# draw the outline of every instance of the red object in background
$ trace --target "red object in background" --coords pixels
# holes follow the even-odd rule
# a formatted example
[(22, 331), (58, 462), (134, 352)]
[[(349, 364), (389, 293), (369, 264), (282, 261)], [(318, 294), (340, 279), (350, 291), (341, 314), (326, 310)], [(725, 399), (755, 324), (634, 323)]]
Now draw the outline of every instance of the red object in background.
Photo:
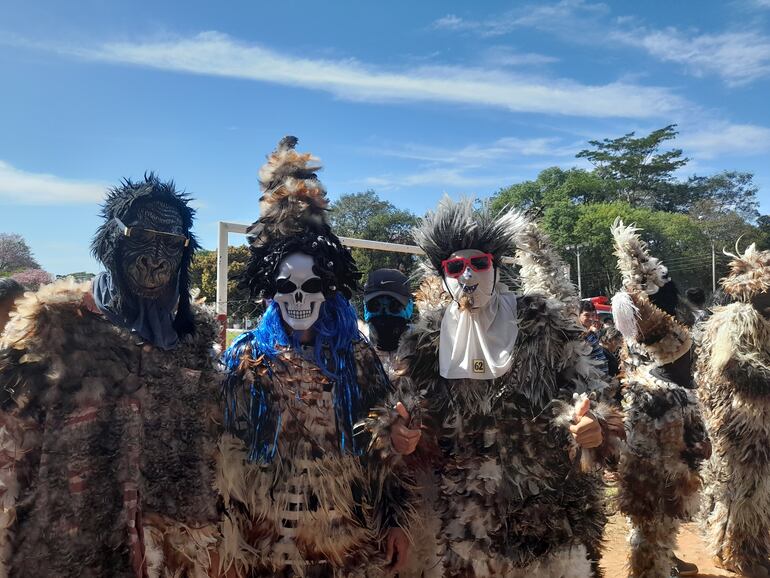
[(588, 298), (594, 305), (598, 313), (599, 312), (606, 312), (611, 313), (612, 309), (610, 299), (605, 296), (599, 296), (595, 297)]

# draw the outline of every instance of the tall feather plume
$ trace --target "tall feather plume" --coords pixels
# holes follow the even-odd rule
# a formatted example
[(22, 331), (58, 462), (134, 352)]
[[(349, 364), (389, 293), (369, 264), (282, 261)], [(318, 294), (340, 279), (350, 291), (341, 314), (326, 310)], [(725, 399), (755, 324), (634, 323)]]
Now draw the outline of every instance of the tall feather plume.
[(639, 311), (628, 293), (622, 291), (615, 294), (612, 299), (612, 313), (616, 328), (619, 330), (626, 339), (635, 340), (639, 332)]
[(612, 225), (611, 230), (615, 243), (615, 254), (618, 259), (618, 268), (621, 272), (624, 288), (630, 292), (644, 291), (649, 295), (653, 295), (669, 281), (668, 271), (661, 261), (649, 254), (647, 243), (642, 240), (638, 234), (639, 229), (632, 225), (625, 225), (619, 216)]
[(310, 153), (300, 153), (295, 150), (298, 140), (295, 136), (285, 136), (278, 144), (275, 151), (270, 154), (259, 172), (260, 189), (264, 192), (260, 198), (260, 219), (249, 228), (248, 233), (252, 243), (264, 242), (271, 238), (295, 235), (309, 228), (315, 229), (327, 224), (328, 201), (325, 189), (316, 174), (321, 168), (318, 159)]
[(733, 258), (729, 265), (730, 269), (728, 275), (720, 281), (725, 292), (739, 301), (747, 302), (755, 295), (770, 290), (770, 251), (759, 251), (753, 242), (742, 254), (736, 245), (736, 250), (735, 254), (724, 251), (725, 255)]
[(579, 305), (579, 300), (575, 286), (570, 280), (567, 266), (555, 249), (545, 232), (536, 223), (532, 222), (522, 228), (518, 241), (518, 248), (516, 254), (516, 261), (520, 268), (521, 283), (525, 294), (539, 293), (555, 299), (563, 303), (567, 311), (577, 317)]
[(299, 153), (295, 150), (298, 140), (295, 136), (285, 136), (278, 144), (259, 173), (262, 195), (260, 199), (260, 218), (248, 228), (247, 233), (250, 244), (250, 258), (244, 271), (237, 277), (241, 286), (250, 290), (251, 295), (270, 298), (276, 293), (275, 278), (280, 262), (291, 253), (304, 253), (314, 258), (314, 272), (322, 279), (324, 295), (328, 298), (338, 291), (349, 300), (358, 288), (360, 274), (350, 252), (333, 232), (327, 219), (328, 203), (325, 189), (317, 177), (317, 172), (322, 167), (311, 153)]

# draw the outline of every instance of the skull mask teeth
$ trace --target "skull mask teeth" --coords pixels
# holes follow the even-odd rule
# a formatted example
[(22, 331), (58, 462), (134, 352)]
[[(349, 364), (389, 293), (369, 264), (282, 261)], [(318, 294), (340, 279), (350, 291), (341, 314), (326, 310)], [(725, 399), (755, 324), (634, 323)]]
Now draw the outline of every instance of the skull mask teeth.
[(278, 275), (276, 280), (277, 290), (274, 299), (279, 305), (283, 321), (293, 330), (302, 331), (309, 329), (317, 321), (321, 305), (325, 299), (322, 290), (321, 280), (313, 270), (313, 258), (303, 253), (293, 253), (280, 262)]

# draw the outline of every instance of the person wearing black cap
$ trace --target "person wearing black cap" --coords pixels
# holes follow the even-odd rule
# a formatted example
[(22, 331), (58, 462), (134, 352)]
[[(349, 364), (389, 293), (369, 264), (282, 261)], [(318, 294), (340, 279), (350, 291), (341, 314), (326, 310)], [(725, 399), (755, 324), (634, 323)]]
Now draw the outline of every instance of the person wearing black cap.
[(401, 337), (406, 330), (413, 313), (414, 306), (407, 277), (397, 269), (378, 269), (370, 273), (364, 289), (364, 319), (368, 333), (367, 337), (374, 346), (386, 370), (390, 373), (392, 369), (396, 351)]

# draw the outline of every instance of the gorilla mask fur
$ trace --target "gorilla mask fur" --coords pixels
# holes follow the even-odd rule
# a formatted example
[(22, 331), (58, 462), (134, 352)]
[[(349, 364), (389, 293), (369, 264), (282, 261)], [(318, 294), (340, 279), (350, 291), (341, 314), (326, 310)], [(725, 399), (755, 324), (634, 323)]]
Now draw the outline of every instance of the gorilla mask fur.
[[(93, 256), (100, 261), (111, 275), (115, 288), (113, 302), (109, 304), (112, 310), (120, 311), (128, 318), (132, 317), (132, 305), (136, 297), (155, 297), (155, 293), (169, 288), (174, 281), (180, 295), (173, 327), (180, 337), (195, 332), (190, 303), (190, 263), (198, 244), (191, 232), (195, 211), (189, 206), (190, 198), (186, 193), (176, 191), (173, 181), (161, 182), (153, 172), (145, 174), (143, 181), (134, 182), (125, 178), (120, 185), (109, 190), (101, 211), (104, 222), (95, 233), (91, 248)], [(157, 235), (158, 241), (153, 243), (152, 236), (146, 241), (137, 236), (127, 237), (120, 223), (130, 228), (166, 231), (190, 239), (184, 248), (178, 242), (175, 250), (165, 241), (172, 236)]]

